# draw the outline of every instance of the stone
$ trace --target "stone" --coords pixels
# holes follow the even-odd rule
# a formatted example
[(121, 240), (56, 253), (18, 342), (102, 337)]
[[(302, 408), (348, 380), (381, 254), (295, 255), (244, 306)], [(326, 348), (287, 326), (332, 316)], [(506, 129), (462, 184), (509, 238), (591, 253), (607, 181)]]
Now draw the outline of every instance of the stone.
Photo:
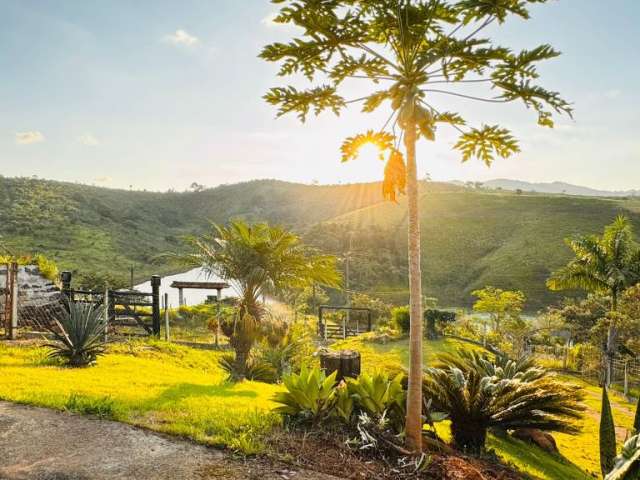
[(554, 437), (550, 434), (537, 429), (526, 428), (524, 429), (519, 429), (512, 432), (513, 437), (538, 446), (547, 452), (557, 454), (559, 451)]

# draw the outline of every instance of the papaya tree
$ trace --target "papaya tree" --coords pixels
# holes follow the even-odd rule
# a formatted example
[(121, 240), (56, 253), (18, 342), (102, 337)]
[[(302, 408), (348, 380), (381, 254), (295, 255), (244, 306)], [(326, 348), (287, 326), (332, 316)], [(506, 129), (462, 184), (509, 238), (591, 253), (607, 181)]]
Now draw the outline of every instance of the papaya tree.
[[(409, 382), (407, 400), (406, 437), (408, 447), (417, 451), (421, 448), (422, 361), (421, 253), (416, 148), (419, 138), (435, 142), (440, 125), (453, 127), (460, 134), (455, 146), (464, 162), (475, 156), (489, 166), (497, 157), (506, 158), (519, 152), (518, 142), (509, 130), (496, 124), (469, 125), (459, 112), (452, 111), (442, 104), (448, 97), (497, 104), (519, 101), (537, 114), (539, 125), (553, 127), (552, 113), (571, 114), (571, 107), (560, 95), (539, 85), (536, 63), (560, 55), (548, 44), (517, 52), (506, 46), (499, 45), (486, 35), (488, 28), (503, 25), (510, 17), (529, 18), (529, 7), (545, 0), (271, 0), (281, 8), (273, 21), (294, 26), (299, 33), (289, 43), (278, 42), (265, 46), (260, 55), (264, 60), (280, 63), (279, 76), (294, 76), (293, 84), (271, 88), (264, 96), (266, 101), (278, 107), (278, 116), (293, 113), (304, 123), (310, 113), (332, 112), (337, 115), (351, 104), (361, 104), (363, 112), (370, 113), (385, 105), (390, 106), (387, 119), (379, 129), (358, 133), (346, 139), (341, 148), (343, 161), (355, 160), (362, 145), (371, 144), (379, 147), (381, 158), (386, 160), (382, 190), (386, 199), (395, 200), (399, 193), (407, 193), (408, 219), (408, 251), (411, 316)], [(363, 82), (357, 87), (366, 93), (358, 98), (345, 98), (346, 83)], [(300, 87), (300, 76), (309, 81), (309, 88)]]

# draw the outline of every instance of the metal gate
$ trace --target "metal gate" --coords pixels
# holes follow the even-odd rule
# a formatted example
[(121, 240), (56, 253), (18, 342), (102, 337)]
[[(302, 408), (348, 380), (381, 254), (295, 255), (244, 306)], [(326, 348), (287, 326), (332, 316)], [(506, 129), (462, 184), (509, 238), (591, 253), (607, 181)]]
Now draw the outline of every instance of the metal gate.
[(108, 323), (111, 328), (124, 327), (139, 327), (148, 335), (160, 336), (160, 302), (159, 289), (161, 282), (160, 277), (155, 275), (151, 277), (152, 292), (141, 292), (133, 290), (96, 291), (88, 290), (71, 289), (71, 272), (62, 272), (61, 276), (62, 284), (62, 291), (71, 302), (78, 301), (103, 304), (106, 295), (108, 306)]
[(11, 339), (15, 339), (17, 334), (17, 322), (18, 318), (17, 311), (17, 292), (18, 294), (17, 284), (18, 264), (14, 262), (6, 265), (4, 269), (4, 279), (3, 286), (0, 290), (0, 295), (3, 301), (3, 307), (0, 311), (0, 324), (3, 328), (5, 337)]

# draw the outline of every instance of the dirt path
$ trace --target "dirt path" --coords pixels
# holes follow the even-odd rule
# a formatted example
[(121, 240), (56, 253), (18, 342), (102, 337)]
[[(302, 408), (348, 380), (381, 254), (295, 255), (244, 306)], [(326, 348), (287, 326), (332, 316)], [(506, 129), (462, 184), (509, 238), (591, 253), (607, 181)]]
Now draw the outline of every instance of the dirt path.
[(165, 480), (208, 479), (231, 480), (257, 479), (264, 480), (340, 480), (335, 477), (308, 471), (294, 470), (290, 467), (256, 459), (244, 461), (233, 459), (226, 453), (182, 440), (157, 434), (116, 422), (106, 421), (44, 409), (0, 402), (0, 479), (15, 480), (104, 480), (108, 479)]

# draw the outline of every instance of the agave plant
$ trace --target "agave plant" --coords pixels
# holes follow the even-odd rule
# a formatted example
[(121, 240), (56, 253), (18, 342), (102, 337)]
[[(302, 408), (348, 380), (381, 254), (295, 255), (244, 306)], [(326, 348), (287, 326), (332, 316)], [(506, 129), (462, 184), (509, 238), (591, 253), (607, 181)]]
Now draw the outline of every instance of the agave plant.
[(94, 362), (98, 356), (104, 353), (106, 344), (104, 337), (107, 321), (104, 316), (104, 312), (100, 305), (81, 302), (69, 302), (66, 309), (62, 309), (62, 315), (51, 324), (44, 325), (53, 336), (56, 342), (45, 346), (52, 348), (49, 357), (61, 358), (70, 366), (75, 367), (86, 366)]
[(621, 453), (615, 460), (613, 470), (606, 475), (605, 480), (637, 480), (640, 476), (640, 435), (635, 435), (625, 442)]
[(406, 393), (402, 383), (405, 374), (401, 373), (392, 378), (382, 373), (376, 373), (372, 375), (363, 373), (356, 379), (347, 378), (348, 391), (355, 404), (356, 409), (375, 419), (382, 417), (387, 417), (397, 431), (401, 431), (405, 412)]
[(304, 365), (299, 374), (291, 374), (284, 377), (283, 382), (287, 390), (283, 392), (278, 392), (273, 400), (281, 405), (274, 410), (286, 416), (300, 422), (315, 425), (320, 421), (328, 417), (332, 412), (336, 396), (336, 371), (327, 376), (318, 368), (309, 369)]
[(488, 363), (488, 357), (472, 354), (463, 354), (455, 358), (442, 356), (436, 366), (429, 369), (424, 379), (424, 392), (432, 402), (433, 408), (447, 413), (450, 420), (454, 443), (460, 449), (477, 454), (484, 449), (487, 431), (491, 428), (506, 430), (529, 428), (577, 434), (578, 429), (575, 420), (580, 418), (584, 408), (581, 404), (582, 394), (579, 387), (562, 383), (550, 374), (545, 374), (535, 367), (528, 368), (521, 363), (518, 371), (518, 363), (499, 359), (503, 366)]

